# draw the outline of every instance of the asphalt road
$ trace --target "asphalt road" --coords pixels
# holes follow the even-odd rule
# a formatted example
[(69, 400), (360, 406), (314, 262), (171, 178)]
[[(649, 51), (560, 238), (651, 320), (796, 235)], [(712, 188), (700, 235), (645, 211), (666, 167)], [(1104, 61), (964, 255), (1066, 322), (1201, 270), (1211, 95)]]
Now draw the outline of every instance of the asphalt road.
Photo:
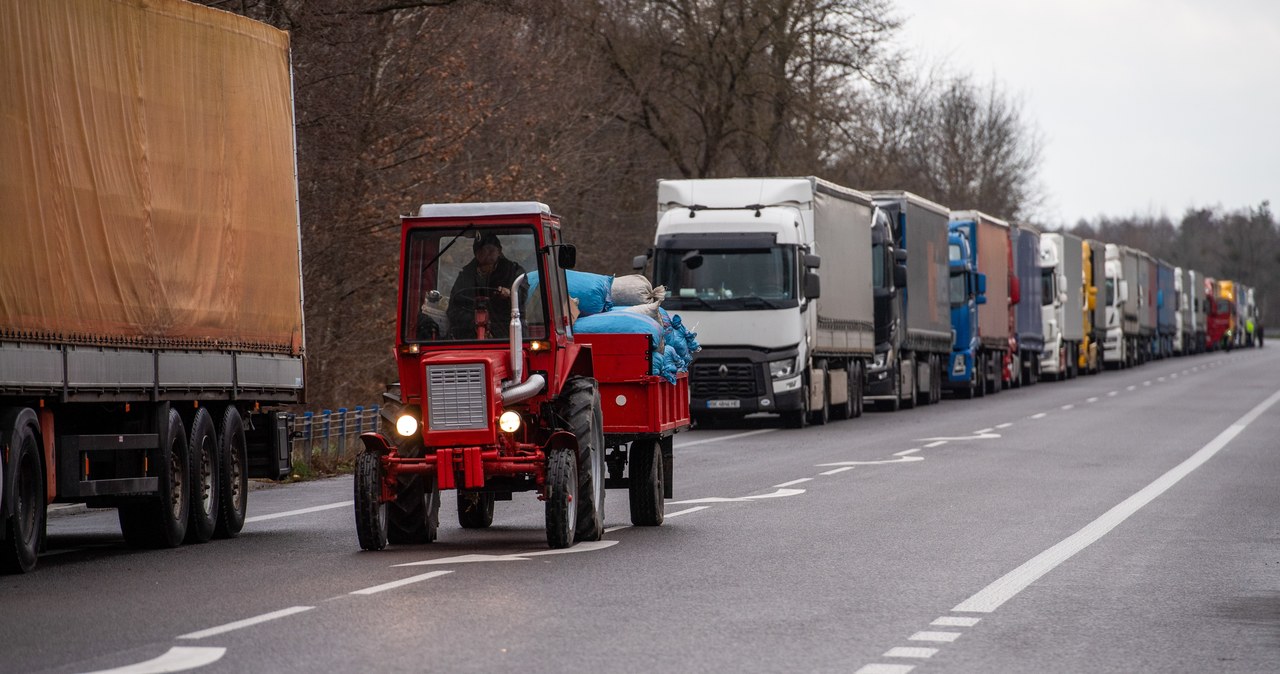
[(349, 477), (265, 488), (250, 494), (250, 520), (240, 538), (161, 551), (135, 551), (124, 546), (113, 511), (66, 514), (50, 519), (48, 552), (33, 575), (0, 578), (0, 672), (186, 671), (215, 672), (548, 672), (552, 671), (789, 672), (1278, 672), (1280, 660), (1280, 348), (1182, 358), (989, 396), (799, 430), (780, 430), (772, 418), (680, 435), (675, 446), (675, 491), (662, 528), (630, 528), (625, 490), (608, 492), (605, 541), (547, 554), (541, 503), (528, 494), (498, 504), (495, 525), (486, 531), (460, 530), (447, 492), (438, 542), (371, 553), (357, 550)]

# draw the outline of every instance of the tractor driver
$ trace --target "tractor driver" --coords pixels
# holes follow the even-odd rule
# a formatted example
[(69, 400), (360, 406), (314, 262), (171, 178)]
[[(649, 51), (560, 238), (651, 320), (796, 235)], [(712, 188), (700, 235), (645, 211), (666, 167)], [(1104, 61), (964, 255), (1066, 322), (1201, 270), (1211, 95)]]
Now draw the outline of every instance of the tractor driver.
[(448, 308), (448, 319), (451, 337), (455, 339), (475, 339), (477, 335), (475, 322), (477, 299), (488, 301), (488, 325), (486, 331), (486, 337), (500, 338), (508, 336), (511, 312), (510, 286), (525, 270), (518, 264), (503, 256), (501, 242), (497, 235), (486, 233), (477, 237), (473, 244), (474, 259), (462, 268), (452, 288)]

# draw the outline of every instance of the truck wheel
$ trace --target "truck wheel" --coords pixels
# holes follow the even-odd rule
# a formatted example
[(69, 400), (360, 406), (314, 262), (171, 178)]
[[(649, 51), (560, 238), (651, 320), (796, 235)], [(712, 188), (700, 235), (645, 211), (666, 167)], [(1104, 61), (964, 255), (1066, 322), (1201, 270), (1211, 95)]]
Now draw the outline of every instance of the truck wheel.
[(806, 382), (801, 389), (801, 409), (781, 413), (782, 422), (786, 428), (795, 429), (800, 429), (806, 427), (809, 421), (809, 405), (810, 389)]
[(818, 369), (823, 383), (823, 388), (822, 399), (817, 409), (811, 409), (809, 421), (812, 425), (822, 426), (827, 424), (830, 419), (830, 376), (825, 361), (820, 361), (816, 369)]
[(846, 402), (832, 409), (832, 415), (837, 419), (843, 420), (854, 418), (855, 405), (853, 392), (854, 392), (853, 362), (849, 362), (845, 364), (846, 384)]
[(242, 417), (234, 406), (228, 406), (223, 415), (218, 435), (218, 444), (220, 452), (219, 481), (219, 512), (214, 535), (219, 538), (233, 538), (242, 530), (247, 510), (248, 484), (247, 480), (248, 474), (247, 448)]
[(931, 404), (937, 404), (941, 402), (943, 390), (943, 357), (935, 355), (933, 358), (932, 383), (932, 397)]
[(865, 380), (865, 371), (862, 361), (852, 363), (851, 384), (850, 396), (854, 399), (854, 418), (861, 417), (865, 410), (865, 400), (864, 396)]
[(219, 514), (220, 474), (219, 450), (212, 418), (206, 407), (197, 410), (192, 422), (189, 441), (191, 497), (185, 543), (206, 543), (213, 537)]
[(492, 493), (468, 493), (458, 492), (457, 497), (458, 520), (461, 528), (472, 529), (482, 529), (491, 526), (493, 519), (495, 499)]
[(604, 525), (605, 469), (602, 411), (596, 379), (575, 376), (567, 382), (565, 394), (566, 407), (564, 416), (568, 421), (570, 431), (578, 438), (577, 479), (575, 540), (595, 541), (602, 537)]
[(191, 495), (191, 466), (185, 429), (178, 412), (167, 405), (157, 407), (156, 420), (160, 444), (152, 469), (158, 478), (158, 493), (144, 501), (120, 506), (118, 513), (121, 529), (127, 543), (136, 547), (173, 548), (184, 540), (188, 526)]
[(908, 409), (912, 409), (916, 407), (919, 401), (918, 374), (918, 361), (913, 359), (910, 363), (910, 372), (908, 390), (908, 394), (903, 401), (903, 408)]
[(974, 368), (973, 389), (975, 397), (985, 397), (987, 390), (986, 386), (987, 382), (986, 369), (987, 371), (987, 359), (985, 355), (980, 356), (975, 356), (974, 363)]
[(658, 440), (641, 439), (633, 442), (629, 450), (629, 496), (631, 522), (637, 526), (660, 526), (664, 520), (664, 470), (662, 454)]
[(3, 446), (8, 448), (8, 466), (3, 465), (5, 454), (0, 453), (0, 479), (6, 482), (0, 486), (0, 496), (7, 498), (12, 507), (9, 511), (0, 506), (0, 512), (5, 516), (0, 522), (4, 534), (0, 543), (0, 573), (29, 573), (36, 565), (40, 541), (45, 527), (46, 515), (45, 480), (37, 434), (38, 423), (35, 413), (27, 407), (8, 411), (0, 422), (0, 440)]
[(550, 451), (547, 458), (547, 479), (545, 509), (546, 532), (549, 547), (556, 549), (568, 548), (574, 541), (576, 532), (577, 514), (576, 506), (578, 487), (577, 461), (572, 450), (565, 448), (557, 448)]
[(387, 504), (381, 502), (382, 484), (382, 473), (380, 457), (367, 452), (361, 452), (356, 459), (354, 486), (355, 518), (359, 544), (362, 550), (383, 550), (388, 542), (388, 525)]

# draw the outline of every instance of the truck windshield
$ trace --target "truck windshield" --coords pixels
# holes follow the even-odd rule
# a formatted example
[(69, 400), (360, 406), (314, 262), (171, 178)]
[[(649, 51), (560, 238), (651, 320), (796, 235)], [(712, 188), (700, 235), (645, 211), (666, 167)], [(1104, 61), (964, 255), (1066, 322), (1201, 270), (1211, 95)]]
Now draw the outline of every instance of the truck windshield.
[(1057, 298), (1057, 294), (1054, 288), (1054, 268), (1042, 268), (1041, 273), (1042, 299), (1042, 304), (1046, 306), (1054, 304)]
[(655, 257), (655, 280), (667, 288), (666, 306), (671, 309), (736, 310), (762, 310), (798, 307), (795, 269), (796, 257), (795, 248), (775, 247), (764, 249), (703, 250), (659, 249)]
[(950, 274), (950, 303), (952, 307), (957, 307), (962, 306), (967, 302), (968, 296), (966, 285), (966, 275), (962, 272), (954, 272)]
[[(521, 274), (538, 271), (537, 239), (532, 227), (478, 228), (472, 226), (463, 228), (434, 228), (417, 230), (410, 234), (404, 258), (402, 337), (405, 343), (453, 341), (503, 340), (509, 336), (511, 313), (511, 285)], [(523, 338), (542, 339), (547, 337), (546, 316), (542, 290), (536, 287), (524, 291), (520, 300)]]

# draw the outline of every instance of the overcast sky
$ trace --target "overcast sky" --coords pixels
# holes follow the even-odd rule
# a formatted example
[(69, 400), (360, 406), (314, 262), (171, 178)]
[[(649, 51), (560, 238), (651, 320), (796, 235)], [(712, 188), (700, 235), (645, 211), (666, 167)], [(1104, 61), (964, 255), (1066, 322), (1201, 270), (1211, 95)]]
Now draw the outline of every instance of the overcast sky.
[(1079, 218), (1165, 213), (1177, 222), (1186, 207), (1219, 205), (1232, 210), (1271, 199), (1273, 211), (1280, 211), (1280, 0), (896, 0), (900, 16), (906, 19), (900, 42), (923, 64), (941, 64), (953, 72), (970, 73), (982, 84), (995, 79), (1023, 102), (1026, 116), (1044, 137), (1041, 179), (1048, 199), (1038, 219), (1048, 224), (1074, 224)]

